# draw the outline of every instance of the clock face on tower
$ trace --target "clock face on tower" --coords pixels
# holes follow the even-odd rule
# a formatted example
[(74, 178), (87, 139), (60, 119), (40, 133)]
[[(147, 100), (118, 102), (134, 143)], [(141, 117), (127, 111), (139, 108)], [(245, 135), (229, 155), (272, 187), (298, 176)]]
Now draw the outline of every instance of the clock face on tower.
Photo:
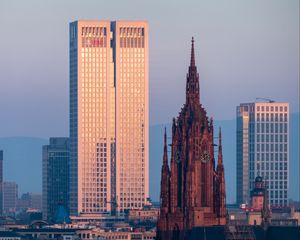
[(179, 150), (176, 150), (175, 157), (175, 161), (178, 163), (182, 162), (181, 161), (181, 155)]
[(207, 163), (210, 159), (210, 153), (209, 155), (208, 151), (204, 150), (200, 157), (202, 163)]

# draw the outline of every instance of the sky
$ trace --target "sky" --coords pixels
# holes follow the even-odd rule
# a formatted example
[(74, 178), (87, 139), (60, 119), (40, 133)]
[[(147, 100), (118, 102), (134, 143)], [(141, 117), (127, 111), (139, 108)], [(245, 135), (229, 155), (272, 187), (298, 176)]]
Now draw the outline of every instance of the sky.
[(88, 0), (90, 1), (68, 0), (61, 1), (53, 0), (29, 0), (25, 1), (1, 0), (0, 5), (0, 123), (0, 136), (26, 136), (47, 138), (51, 136), (68, 136), (68, 100), (69, 96), (68, 55), (68, 30), (69, 22), (79, 19), (132, 20), (148, 20), (150, 28), (150, 85), (150, 125), (170, 122), (172, 118), (177, 115), (184, 101), (186, 73), (188, 68), (191, 36), (195, 37), (196, 62), (200, 76), (201, 101), (211, 116), (218, 120), (235, 119), (235, 106), (242, 102), (254, 101), (257, 96), (291, 103), (291, 112), (299, 112), (299, 0), (245, 1), (236, 0), (222, 1), (191, 1), (156, 0), (148, 1), (132, 0), (120, 1)]

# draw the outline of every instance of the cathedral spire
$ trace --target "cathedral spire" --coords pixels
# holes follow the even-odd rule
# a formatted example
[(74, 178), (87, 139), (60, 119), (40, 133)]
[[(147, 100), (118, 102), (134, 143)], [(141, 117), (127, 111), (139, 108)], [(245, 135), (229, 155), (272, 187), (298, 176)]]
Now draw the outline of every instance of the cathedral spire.
[(219, 128), (219, 136), (218, 155), (217, 174), (217, 183), (216, 190), (217, 194), (216, 203), (217, 210), (219, 217), (225, 217), (226, 215), (226, 210), (225, 201), (226, 197), (225, 190), (225, 182), (224, 169), (222, 151), (222, 139), (221, 128)]
[(191, 53), (191, 57), (190, 66), (196, 67), (195, 66), (195, 59), (194, 44), (194, 37), (192, 37), (192, 41), (190, 42), (192, 42)]
[(168, 165), (168, 161), (167, 148), (167, 136), (166, 129), (165, 127), (164, 136), (164, 146), (163, 161), (163, 165)]
[(192, 38), (191, 45), (191, 57), (190, 64), (187, 76), (186, 87), (186, 104), (190, 105), (194, 105), (194, 106), (200, 103), (200, 99), (199, 94), (200, 90), (199, 89), (199, 75), (197, 72), (197, 68), (195, 64), (195, 55), (194, 42), (194, 38)]
[(170, 174), (168, 165), (167, 146), (167, 140), (166, 129), (165, 127), (164, 138), (164, 146), (163, 163), (161, 171), (161, 190), (160, 195), (161, 209), (161, 213), (162, 215), (167, 214), (169, 207), (169, 190), (170, 180), (169, 176)]
[(218, 153), (218, 164), (223, 164), (222, 148), (222, 139), (221, 128), (219, 128), (219, 138)]

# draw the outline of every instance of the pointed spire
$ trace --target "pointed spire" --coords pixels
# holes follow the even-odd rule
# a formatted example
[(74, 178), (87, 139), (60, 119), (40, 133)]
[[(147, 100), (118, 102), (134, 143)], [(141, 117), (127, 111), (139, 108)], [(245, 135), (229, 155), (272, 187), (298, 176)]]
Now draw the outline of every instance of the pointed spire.
[(167, 137), (166, 128), (165, 126), (164, 137), (164, 148), (163, 161), (163, 165), (168, 165), (168, 161), (167, 148)]
[(221, 127), (219, 127), (219, 149), (222, 148), (222, 138)]
[(191, 56), (190, 65), (188, 71), (186, 85), (186, 102), (187, 104), (191, 104), (194, 106), (198, 105), (200, 102), (199, 91), (200, 93), (199, 84), (199, 76), (197, 72), (197, 68), (195, 62), (195, 54), (194, 43), (194, 39), (192, 36), (191, 51)]
[(218, 153), (218, 164), (223, 164), (222, 148), (222, 137), (221, 128), (219, 128), (219, 138)]
[(190, 42), (192, 42), (191, 51), (191, 59), (190, 66), (193, 66), (194, 68), (195, 64), (195, 59), (194, 44), (194, 37), (192, 37), (192, 41)]

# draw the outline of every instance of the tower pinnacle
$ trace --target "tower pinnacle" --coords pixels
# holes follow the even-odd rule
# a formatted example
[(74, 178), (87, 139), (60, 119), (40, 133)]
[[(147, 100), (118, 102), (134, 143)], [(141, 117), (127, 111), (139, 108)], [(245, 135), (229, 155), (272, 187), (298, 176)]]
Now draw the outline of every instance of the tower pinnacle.
[(194, 106), (200, 103), (200, 99), (199, 94), (200, 91), (199, 86), (199, 75), (197, 72), (197, 68), (195, 64), (195, 54), (194, 43), (194, 39), (192, 36), (191, 47), (191, 57), (190, 64), (187, 76), (186, 87), (186, 103)]
[(166, 129), (165, 127), (164, 136), (164, 148), (163, 161), (163, 165), (168, 165), (168, 161), (167, 148), (167, 136)]
[(195, 64), (195, 60), (194, 45), (194, 37), (192, 37), (192, 41), (190, 42), (192, 42), (191, 51), (191, 59), (190, 66), (193, 66), (194, 68)]
[(218, 164), (223, 164), (222, 148), (222, 139), (221, 128), (219, 128), (219, 137), (218, 152)]

